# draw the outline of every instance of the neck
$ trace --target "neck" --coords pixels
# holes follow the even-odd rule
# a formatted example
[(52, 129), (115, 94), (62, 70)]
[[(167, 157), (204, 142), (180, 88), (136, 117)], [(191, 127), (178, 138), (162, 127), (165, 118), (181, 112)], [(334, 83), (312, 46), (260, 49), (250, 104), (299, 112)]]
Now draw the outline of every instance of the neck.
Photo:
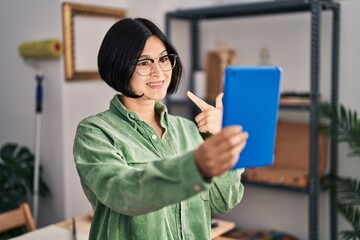
[(158, 136), (162, 137), (164, 130), (161, 126), (159, 117), (156, 113), (155, 108), (155, 100), (143, 100), (125, 97), (126, 96), (121, 96), (120, 100), (127, 110), (131, 111), (136, 112), (140, 119), (148, 124), (153, 127), (153, 128), (158, 135)]
[(120, 99), (125, 108), (130, 111), (136, 112), (140, 119), (150, 124), (156, 122), (157, 116), (156, 112), (155, 111), (155, 101), (153, 100), (143, 100), (125, 97), (126, 96), (122, 96)]

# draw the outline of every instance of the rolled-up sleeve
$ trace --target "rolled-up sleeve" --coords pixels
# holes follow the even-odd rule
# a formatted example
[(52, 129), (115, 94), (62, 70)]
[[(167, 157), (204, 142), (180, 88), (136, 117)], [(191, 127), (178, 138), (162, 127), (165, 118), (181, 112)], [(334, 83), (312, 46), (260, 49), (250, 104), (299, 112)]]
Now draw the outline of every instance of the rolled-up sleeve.
[(244, 191), (244, 187), (241, 181), (241, 175), (245, 169), (238, 169), (236, 170), (232, 170), (218, 177), (214, 178), (212, 183), (210, 189), (208, 190), (211, 210), (214, 213), (221, 213), (226, 212), (235, 207), (241, 200), (243, 196)]
[(74, 156), (77, 170), (81, 180), (85, 193), (93, 206), (99, 201), (103, 204), (116, 211), (125, 215), (135, 215), (144, 214), (161, 208), (167, 205), (184, 200), (208, 188), (209, 184), (204, 181), (197, 169), (194, 157), (194, 150), (180, 156), (170, 159), (164, 159), (160, 161), (154, 161), (146, 164), (143, 169), (136, 168), (128, 165), (122, 152), (113, 146), (111, 141), (103, 132), (94, 130), (88, 131), (78, 130), (74, 145)]

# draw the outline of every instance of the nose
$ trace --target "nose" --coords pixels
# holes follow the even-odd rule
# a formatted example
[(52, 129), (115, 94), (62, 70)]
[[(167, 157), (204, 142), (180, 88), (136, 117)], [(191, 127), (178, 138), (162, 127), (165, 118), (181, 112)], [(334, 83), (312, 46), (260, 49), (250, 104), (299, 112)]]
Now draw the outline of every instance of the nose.
[(160, 66), (158, 62), (159, 61), (154, 61), (151, 67), (152, 72), (151, 73), (152, 76), (159, 76), (163, 74), (163, 71)]

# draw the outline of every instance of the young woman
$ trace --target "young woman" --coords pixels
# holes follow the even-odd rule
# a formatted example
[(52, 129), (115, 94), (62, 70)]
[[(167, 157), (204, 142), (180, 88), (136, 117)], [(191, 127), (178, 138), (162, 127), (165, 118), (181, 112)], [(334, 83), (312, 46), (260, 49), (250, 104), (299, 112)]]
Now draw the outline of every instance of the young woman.
[[(189, 96), (202, 111), (196, 118), (197, 126), (191, 121), (181, 117), (170, 115), (164, 105), (160, 102), (166, 95), (176, 92), (182, 73), (182, 65), (176, 50), (158, 27), (149, 20), (138, 18), (121, 20), (110, 28), (103, 40), (98, 57), (98, 66), (101, 77), (107, 84), (118, 92), (112, 99), (108, 110), (82, 120), (78, 127), (74, 144), (74, 158), (83, 189), (94, 210), (94, 214), (89, 239), (122, 239), (126, 240), (159, 239), (169, 240), (174, 239), (210, 239), (211, 227), (211, 212), (225, 212), (234, 207), (240, 202), (243, 194), (243, 187), (240, 181), (242, 170), (229, 171), (236, 162), (240, 153), (245, 146), (248, 135), (238, 126), (221, 129), (222, 106), (220, 93), (214, 108), (189, 92)], [(208, 132), (212, 135), (204, 141), (198, 131)]]

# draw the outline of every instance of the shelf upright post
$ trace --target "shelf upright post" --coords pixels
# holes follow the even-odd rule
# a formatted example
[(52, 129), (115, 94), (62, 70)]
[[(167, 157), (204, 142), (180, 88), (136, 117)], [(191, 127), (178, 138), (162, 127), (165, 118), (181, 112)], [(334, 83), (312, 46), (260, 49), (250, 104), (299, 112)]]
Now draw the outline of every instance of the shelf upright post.
[(319, 115), (318, 111), (319, 105), (319, 90), (320, 68), (320, 33), (321, 7), (321, 0), (310, 0), (311, 20), (311, 64), (310, 81), (311, 79), (310, 87), (311, 97), (310, 116), (310, 120), (309, 163), (309, 236), (308, 240), (318, 240), (318, 201), (319, 189), (318, 162), (319, 143), (318, 139), (319, 123)]
[(171, 31), (170, 24), (171, 18), (169, 13), (166, 13), (165, 18), (165, 33), (168, 38), (171, 38), (170, 35), (171, 34), (170, 29)]
[[(170, 28), (171, 21), (171, 17), (169, 13), (166, 13), (165, 18), (165, 33), (167, 37), (171, 39), (171, 26)], [(168, 94), (165, 99), (167, 106), (168, 111), (171, 113), (172, 108), (172, 104), (170, 102), (169, 104), (167, 103), (171, 101), (171, 100), (169, 96)]]
[[(200, 53), (199, 44), (200, 40), (199, 39), (199, 19), (193, 17), (190, 21), (190, 51), (191, 61), (189, 77), (189, 90), (194, 93), (196, 94), (195, 83), (195, 73), (199, 68), (199, 57)], [(196, 114), (198, 111), (197, 107), (194, 105), (192, 105), (192, 119), (195, 119)]]
[[(338, 106), (338, 90), (339, 86), (338, 82), (339, 70), (339, 58), (340, 36), (340, 5), (337, 3), (333, 3), (332, 10), (333, 10), (332, 29), (332, 43), (331, 50), (332, 48), (331, 65), (331, 106)], [(337, 200), (337, 194), (335, 189), (331, 188), (330, 191), (330, 234), (331, 240), (337, 240), (338, 230), (338, 222), (337, 213), (333, 207)], [(338, 172), (338, 146), (337, 142), (334, 138), (330, 138), (330, 176), (337, 176)], [(332, 136), (337, 136), (337, 128), (335, 122), (331, 122), (330, 130)]]

